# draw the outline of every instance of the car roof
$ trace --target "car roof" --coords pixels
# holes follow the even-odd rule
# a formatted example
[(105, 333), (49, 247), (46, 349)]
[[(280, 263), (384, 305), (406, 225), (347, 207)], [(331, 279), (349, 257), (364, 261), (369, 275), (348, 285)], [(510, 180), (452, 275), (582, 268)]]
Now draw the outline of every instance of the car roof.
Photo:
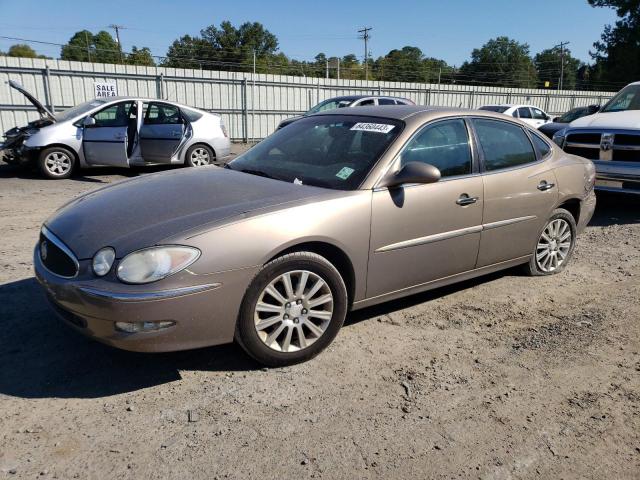
[(374, 98), (391, 98), (395, 99), (408, 100), (403, 97), (392, 96), (378, 95), (346, 95), (344, 96), (339, 96), (330, 98), (322, 101), (324, 102), (327, 101), (354, 101), (363, 99)]
[[(469, 109), (445, 107), (422, 106), (410, 105), (386, 105), (382, 106), (364, 106), (351, 109), (335, 109), (317, 113), (310, 116), (329, 115), (369, 116), (376, 117), (382, 117), (391, 119), (402, 120), (421, 114), (432, 113), (440, 113), (444, 116), (448, 115), (463, 114), (468, 114), (475, 111)], [(492, 112), (482, 112), (486, 114)]]

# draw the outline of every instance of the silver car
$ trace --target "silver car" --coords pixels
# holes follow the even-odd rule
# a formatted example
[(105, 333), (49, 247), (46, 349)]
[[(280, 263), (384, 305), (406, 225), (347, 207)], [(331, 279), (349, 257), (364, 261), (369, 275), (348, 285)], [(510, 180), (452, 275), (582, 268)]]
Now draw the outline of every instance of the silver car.
[(5, 142), (2, 148), (5, 162), (16, 164), (36, 164), (42, 174), (50, 179), (62, 179), (70, 177), (76, 167), (83, 168), (98, 166), (126, 167), (148, 165), (177, 164), (189, 166), (201, 166), (220, 161), (230, 154), (230, 140), (221, 116), (169, 101), (131, 97), (98, 98), (54, 114), (32, 95), (15, 82), (9, 81), (10, 86), (19, 91), (37, 108), (41, 118), (23, 127), (17, 127), (5, 132)]
[(300, 119), (313, 114), (319, 113), (338, 108), (391, 105), (415, 105), (415, 103), (409, 99), (397, 97), (361, 95), (349, 95), (330, 98), (321, 102), (303, 114), (298, 116), (288, 118), (281, 121), (276, 130), (278, 130)]

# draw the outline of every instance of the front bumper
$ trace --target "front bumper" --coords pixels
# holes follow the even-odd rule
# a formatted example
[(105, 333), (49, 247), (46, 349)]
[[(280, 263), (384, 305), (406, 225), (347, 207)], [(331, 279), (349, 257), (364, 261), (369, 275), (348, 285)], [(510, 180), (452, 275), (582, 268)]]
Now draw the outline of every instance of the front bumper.
[[(37, 246), (34, 255), (34, 267), (36, 278), (46, 291), (47, 298), (56, 313), (64, 322), (78, 332), (112, 346), (126, 350), (144, 352), (159, 352), (185, 350), (233, 342), (239, 307), (247, 287), (255, 273), (255, 269), (241, 269), (218, 274), (197, 276), (201, 283), (171, 288), (161, 288), (156, 284), (131, 286), (99, 279), (83, 279), (87, 265), (81, 266), (81, 273), (75, 279), (66, 279), (49, 272), (42, 264)], [(116, 321), (135, 322), (148, 322), (171, 321), (176, 323), (171, 327), (156, 331), (129, 333), (116, 330), (115, 325)]]
[(606, 191), (624, 193), (640, 194), (640, 162), (601, 161), (595, 160), (593, 162), (596, 168), (596, 179), (595, 188), (600, 191)]

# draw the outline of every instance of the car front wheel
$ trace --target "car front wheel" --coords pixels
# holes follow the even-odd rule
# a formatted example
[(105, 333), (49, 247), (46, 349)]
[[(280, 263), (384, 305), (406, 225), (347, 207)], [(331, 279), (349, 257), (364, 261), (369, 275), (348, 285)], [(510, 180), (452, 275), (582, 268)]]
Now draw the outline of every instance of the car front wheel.
[(346, 287), (338, 270), (326, 258), (311, 252), (295, 252), (275, 259), (264, 266), (254, 279), (246, 293), (242, 304), (236, 332), (236, 339), (249, 355), (261, 363), (270, 366), (283, 366), (305, 361), (315, 356), (330, 344), (343, 324), (346, 315), (348, 302)]
[(528, 274), (536, 276), (556, 274), (562, 271), (572, 256), (576, 240), (576, 225), (575, 220), (571, 213), (563, 209), (556, 209), (544, 227), (537, 242), (533, 256), (525, 267)]
[(68, 149), (61, 147), (51, 147), (43, 150), (40, 154), (38, 160), (38, 166), (40, 171), (46, 178), (53, 179), (65, 179), (71, 177), (75, 161), (75, 155)]

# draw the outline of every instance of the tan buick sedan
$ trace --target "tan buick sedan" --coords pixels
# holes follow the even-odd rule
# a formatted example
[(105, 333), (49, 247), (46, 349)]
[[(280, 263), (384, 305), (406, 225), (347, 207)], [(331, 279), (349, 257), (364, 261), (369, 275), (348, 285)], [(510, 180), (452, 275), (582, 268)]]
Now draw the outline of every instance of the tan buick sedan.
[(595, 211), (594, 168), (589, 160), (566, 154), (522, 122), (489, 112), (406, 106), (380, 107), (336, 110), (306, 117), (269, 137), (223, 168), (214, 167), (164, 172), (122, 182), (84, 195), (63, 207), (44, 223), (34, 254), (35, 272), (56, 312), (76, 330), (111, 345), (134, 351), (172, 351), (237, 341), (252, 357), (267, 365), (284, 365), (307, 360), (322, 351), (335, 337), (349, 311), (522, 264), (530, 275), (558, 274), (570, 260), (577, 237)]

